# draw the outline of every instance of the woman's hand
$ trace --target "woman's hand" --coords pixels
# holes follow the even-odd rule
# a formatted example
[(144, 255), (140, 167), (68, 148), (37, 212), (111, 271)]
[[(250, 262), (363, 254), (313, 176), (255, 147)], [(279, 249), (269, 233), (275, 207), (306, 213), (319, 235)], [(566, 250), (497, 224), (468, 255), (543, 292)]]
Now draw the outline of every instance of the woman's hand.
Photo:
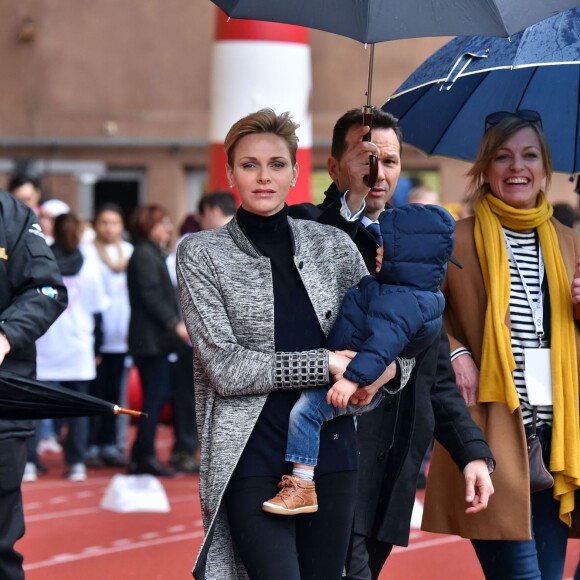
[(343, 374), (351, 360), (356, 356), (356, 352), (350, 350), (335, 351), (329, 351), (329, 371), (334, 380), (337, 381), (341, 379)]
[(572, 284), (572, 301), (575, 305), (580, 303), (580, 263), (577, 263), (574, 274), (574, 278)]
[(479, 389), (479, 371), (472, 358), (469, 354), (463, 354), (453, 359), (452, 364), (456, 377), (456, 383), (463, 398), (468, 406), (472, 406), (478, 403)]
[(350, 403), (360, 406), (368, 405), (372, 400), (377, 392), (395, 377), (396, 373), (396, 363), (394, 360), (385, 370), (377, 380), (371, 384), (365, 387), (357, 389), (357, 391), (351, 396)]
[(176, 327), (175, 330), (179, 337), (184, 343), (189, 344), (190, 344), (190, 342), (188, 332), (186, 327), (184, 323), (183, 322), (179, 322)]

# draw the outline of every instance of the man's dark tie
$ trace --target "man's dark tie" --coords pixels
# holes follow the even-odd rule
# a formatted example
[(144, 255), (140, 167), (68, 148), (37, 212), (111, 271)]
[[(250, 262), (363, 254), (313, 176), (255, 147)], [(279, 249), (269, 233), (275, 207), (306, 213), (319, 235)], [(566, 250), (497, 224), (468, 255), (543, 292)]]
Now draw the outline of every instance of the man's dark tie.
[(382, 246), (383, 244), (383, 239), (381, 233), (379, 224), (374, 222), (367, 225), (366, 228), (373, 236), (375, 239), (378, 245)]

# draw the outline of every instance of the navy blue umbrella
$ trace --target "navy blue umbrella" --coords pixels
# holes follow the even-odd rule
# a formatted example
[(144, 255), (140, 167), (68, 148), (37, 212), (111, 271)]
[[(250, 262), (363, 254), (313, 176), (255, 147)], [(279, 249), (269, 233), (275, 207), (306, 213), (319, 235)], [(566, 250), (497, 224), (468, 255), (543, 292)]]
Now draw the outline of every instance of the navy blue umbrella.
[(419, 67), (381, 107), (399, 118), (405, 141), (429, 155), (439, 155), (468, 160), (474, 160), (483, 131), (485, 118), (490, 112), (529, 109), (538, 111), (542, 117), (544, 130), (550, 145), (555, 170), (568, 173), (580, 173), (580, 8), (574, 8), (536, 24), (509, 38), (483, 36), (457, 37), (445, 45)]

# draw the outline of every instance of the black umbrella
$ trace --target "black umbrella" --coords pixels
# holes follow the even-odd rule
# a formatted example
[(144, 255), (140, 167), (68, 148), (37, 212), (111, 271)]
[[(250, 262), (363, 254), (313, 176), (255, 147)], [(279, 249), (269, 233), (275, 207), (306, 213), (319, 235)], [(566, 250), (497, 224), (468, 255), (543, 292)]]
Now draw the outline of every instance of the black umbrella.
[(4, 370), (0, 370), (0, 419), (22, 420), (64, 417), (105, 415), (110, 414), (124, 414), (139, 417), (147, 415), (138, 411), (122, 408), (115, 404), (93, 396), (77, 392), (59, 385), (45, 383), (18, 375)]
[[(367, 102), (364, 108), (364, 124), (372, 127), (372, 116), (374, 109), (371, 103), (372, 77), (374, 54), (374, 43), (388, 40), (440, 36), (471, 35), (510, 36), (537, 22), (563, 11), (580, 5), (580, 0), (475, 0), (353, 0), (210, 0), (232, 18), (259, 20), (304, 26), (345, 36), (370, 45)], [(378, 168), (376, 157), (371, 156), (369, 175), (366, 183), (371, 187), (375, 184)], [(370, 132), (365, 138), (370, 141)]]

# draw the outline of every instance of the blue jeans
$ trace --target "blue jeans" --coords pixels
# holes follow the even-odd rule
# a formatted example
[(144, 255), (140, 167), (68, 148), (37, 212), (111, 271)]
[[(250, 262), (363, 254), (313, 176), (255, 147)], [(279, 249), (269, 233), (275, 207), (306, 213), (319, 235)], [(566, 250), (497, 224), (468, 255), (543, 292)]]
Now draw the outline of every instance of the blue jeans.
[[(563, 576), (568, 536), (568, 527), (558, 518), (559, 502), (553, 499), (553, 488), (531, 494), (532, 539), (528, 541), (495, 541), (473, 540), (472, 542), (486, 578), (496, 580), (561, 580)], [(542, 444), (542, 451), (545, 464), (549, 465), (551, 434), (551, 427), (542, 425), (537, 429), (539, 438)]]
[(381, 389), (368, 405), (360, 406), (349, 403), (346, 408), (337, 408), (325, 401), (329, 387), (305, 389), (298, 400), (294, 405), (290, 414), (287, 445), (285, 460), (294, 463), (316, 466), (317, 462), (320, 443), (320, 431), (323, 423), (343, 415), (359, 415), (374, 410), (382, 401), (385, 395)]

